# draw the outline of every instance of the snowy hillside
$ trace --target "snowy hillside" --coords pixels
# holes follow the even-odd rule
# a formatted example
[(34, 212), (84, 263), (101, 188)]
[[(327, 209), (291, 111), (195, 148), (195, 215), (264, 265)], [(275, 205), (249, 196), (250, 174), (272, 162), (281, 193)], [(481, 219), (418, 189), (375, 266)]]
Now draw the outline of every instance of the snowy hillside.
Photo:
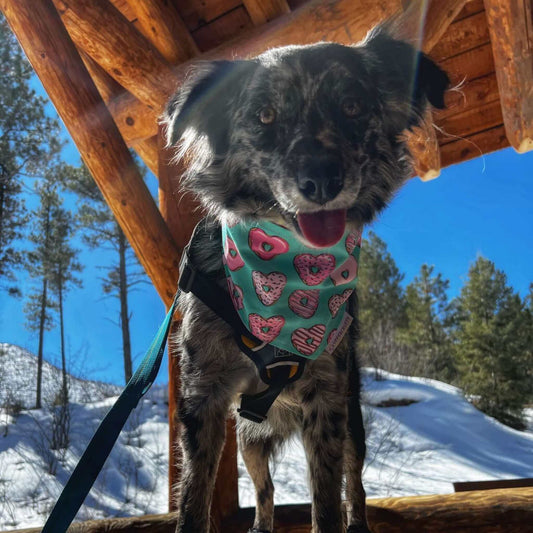
[[(453, 492), (452, 481), (459, 481), (533, 477), (533, 433), (514, 431), (485, 416), (466, 402), (458, 389), (439, 382), (381, 373), (382, 380), (376, 381), (372, 369), (364, 371), (365, 413), (368, 435), (368, 454), (365, 472), (365, 486), (369, 497)], [(89, 403), (74, 403), (71, 408), (70, 448), (65, 452), (50, 452), (48, 435), (52, 419), (51, 410), (24, 410), (15, 418), (0, 411), (0, 531), (42, 525), (61, 489), (98, 424), (116, 398), (107, 398)], [(163, 386), (150, 392), (131, 417), (78, 517), (83, 519), (167, 512), (168, 504), (167, 471), (168, 441), (167, 396)], [(277, 504), (309, 501), (305, 461), (301, 445), (295, 438), (273, 468)], [(239, 458), (240, 506), (252, 506), (254, 501), (252, 485)]]
[[(5, 343), (0, 343), (0, 405), (4, 405), (7, 399), (16, 398), (25, 407), (29, 408), (35, 406), (36, 390), (37, 360), (36, 356), (24, 349), (17, 346)], [(69, 377), (70, 397), (74, 402), (82, 403), (99, 400), (119, 393), (120, 388), (112, 385)], [(43, 405), (52, 404), (61, 386), (61, 370), (48, 362), (43, 361), (42, 400)]]

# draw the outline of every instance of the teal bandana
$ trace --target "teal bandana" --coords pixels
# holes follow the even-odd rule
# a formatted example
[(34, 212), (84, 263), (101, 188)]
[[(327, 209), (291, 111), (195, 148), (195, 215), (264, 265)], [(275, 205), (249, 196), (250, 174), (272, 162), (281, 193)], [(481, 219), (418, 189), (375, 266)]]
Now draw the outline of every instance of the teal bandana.
[(352, 319), (345, 309), (347, 300), (352, 293), (356, 285), (361, 236), (347, 231), (338, 243), (328, 248), (316, 248), (308, 247), (296, 238), (290, 230), (274, 223), (263, 221), (250, 223), (240, 223), (230, 227), (223, 223), (222, 230), (224, 261), (230, 294), (234, 305), (243, 323), (254, 336), (279, 348), (310, 359), (315, 359), (325, 351), (331, 353), (343, 337)]

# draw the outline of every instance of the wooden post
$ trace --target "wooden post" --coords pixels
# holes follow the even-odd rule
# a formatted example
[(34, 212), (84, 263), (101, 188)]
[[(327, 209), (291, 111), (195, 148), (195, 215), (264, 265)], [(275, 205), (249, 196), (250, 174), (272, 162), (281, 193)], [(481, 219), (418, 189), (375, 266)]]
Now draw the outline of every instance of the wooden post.
[(40, 78), (57, 110), (66, 125), (84, 160), (143, 266), (165, 303), (172, 302), (177, 276), (179, 253), (168, 229), (134, 163), (132, 157), (95, 85), (86, 69), (51, 0), (0, 0), (0, 7), (23, 48), (35, 71)]
[(533, 6), (531, 1), (525, 0), (484, 0), (493, 53), (506, 133), (511, 146), (519, 153), (524, 153), (533, 149)]

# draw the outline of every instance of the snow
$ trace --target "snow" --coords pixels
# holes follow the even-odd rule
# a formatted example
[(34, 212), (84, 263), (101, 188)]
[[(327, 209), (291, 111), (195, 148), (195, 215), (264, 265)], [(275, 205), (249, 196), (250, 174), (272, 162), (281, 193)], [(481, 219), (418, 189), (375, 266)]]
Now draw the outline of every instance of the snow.
[[(363, 373), (364, 405), (368, 450), (364, 479), (367, 496), (372, 497), (453, 492), (452, 482), (529, 477), (533, 477), (533, 422), (525, 433), (512, 430), (479, 412), (465, 400), (458, 388), (433, 380), (400, 376), (380, 371), (378, 381), (374, 369), (365, 369)], [(50, 409), (23, 409), (16, 418), (0, 410), (0, 530), (6, 530), (41, 526), (98, 424), (117, 397), (108, 397), (109, 385), (79, 381), (80, 390), (90, 390), (94, 401), (88, 402), (87, 394), (80, 394), (71, 407), (71, 445), (64, 454), (49, 451), (47, 432), (51, 419)], [(150, 391), (130, 418), (101, 474), (77, 517), (83, 519), (161, 513), (168, 510), (168, 431), (166, 387), (158, 387)], [(305, 458), (299, 438), (293, 438), (273, 467), (276, 504), (296, 503), (309, 501)], [(31, 404), (34, 397), (33, 382), (20, 379), (20, 372), (13, 374), (13, 369), (23, 361), (28, 365), (25, 374), (35, 365), (35, 356), (14, 347), (2, 345), (10, 356), (0, 359), (0, 390), (6, 381)], [(241, 506), (253, 506), (255, 501), (252, 483), (239, 456), (239, 497)], [(533, 421), (533, 408), (525, 414)], [(48, 394), (55, 396), (53, 387)], [(378, 407), (392, 404), (401, 406)]]

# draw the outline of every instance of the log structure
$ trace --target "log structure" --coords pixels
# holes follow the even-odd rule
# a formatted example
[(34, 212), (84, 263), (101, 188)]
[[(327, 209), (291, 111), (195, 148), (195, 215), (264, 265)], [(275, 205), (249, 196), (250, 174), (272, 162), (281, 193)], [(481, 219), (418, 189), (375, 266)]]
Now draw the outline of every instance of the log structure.
[[(183, 162), (171, 163), (171, 152), (166, 147), (157, 121), (169, 96), (178, 88), (195, 60), (248, 58), (272, 47), (290, 44), (307, 44), (323, 40), (351, 44), (361, 40), (374, 25), (392, 16), (391, 28), (398, 37), (406, 38), (436, 60), (449, 74), (455, 88), (446, 95), (447, 108), (425, 117), (424, 125), (407, 136), (419, 177), (433, 179), (445, 167), (512, 145), (519, 153), (532, 149), (533, 126), (532, 2), (515, 0), (290, 0), (0, 0), (0, 7), (70, 133), (88, 167), (166, 306), (170, 303), (177, 279), (180, 255), (201, 212), (195, 199), (181, 192), (179, 182)], [(492, 490), (487, 496), (470, 494), (467, 501), (439, 496), (432, 500), (392, 500), (371, 506), (370, 516), (378, 531), (399, 531), (420, 531), (425, 528), (415, 515), (434, 516), (427, 506), (442, 507), (441, 517), (456, 531), (469, 531), (467, 521), (461, 522), (460, 509), (487, 514)], [(227, 532), (250, 512), (238, 509), (235, 433), (228, 421), (228, 442), (221, 463), (213, 509), (215, 525)], [(279, 510), (277, 531), (309, 531), (308, 506)], [(129, 149), (134, 149), (159, 180), (159, 206), (151, 197), (136, 168)], [(171, 517), (131, 521), (129, 530), (171, 531)], [(179, 368), (176, 360), (171, 360), (170, 414), (172, 442), (178, 430), (174, 423)], [(171, 453), (170, 484), (180, 475), (176, 457)], [(79, 531), (101, 531), (98, 524)], [(477, 531), (500, 531), (485, 525)], [(457, 503), (457, 515), (448, 509)], [(111, 528), (121, 529), (119, 520)], [(439, 531), (435, 522), (429, 530)], [(514, 498), (522, 493), (506, 493)]]
[[(533, 487), (473, 491), (442, 495), (373, 499), (368, 499), (368, 517), (373, 533), (418, 533), (422, 532), (447, 533), (452, 529), (456, 533), (525, 533), (530, 530), (533, 522)], [(72, 533), (102, 533), (106, 532), (151, 533), (174, 533), (176, 515), (169, 514), (136, 518), (107, 519), (74, 524), (68, 531)], [(274, 526), (276, 533), (310, 533), (310, 504), (277, 506)], [(243, 532), (252, 523), (254, 510), (246, 507), (223, 521), (220, 529), (220, 533)], [(38, 533), (40, 529), (33, 528), (18, 531), (17, 533)]]

